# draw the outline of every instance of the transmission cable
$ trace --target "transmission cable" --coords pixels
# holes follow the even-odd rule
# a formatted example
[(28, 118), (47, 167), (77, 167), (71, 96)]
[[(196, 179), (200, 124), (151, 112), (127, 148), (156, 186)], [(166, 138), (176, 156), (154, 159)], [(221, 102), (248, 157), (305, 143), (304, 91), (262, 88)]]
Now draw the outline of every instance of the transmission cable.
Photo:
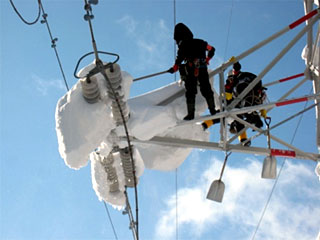
[(110, 214), (106, 203), (104, 202), (106, 201), (103, 201), (107, 214), (112, 227), (113, 232), (116, 240), (118, 240), (118, 238), (114, 227), (112, 219)]
[[(279, 173), (277, 178), (276, 178), (270, 193), (265, 206), (262, 212), (262, 214), (259, 220), (252, 238), (252, 240), (254, 240), (257, 232), (264, 217), (264, 215), (271, 200), (271, 198), (273, 194), (279, 179), (286, 161), (286, 159), (284, 159), (280, 168)], [(293, 143), (296, 136), (297, 131), (300, 126), (303, 116), (303, 114), (301, 114), (296, 127), (290, 143), (291, 144)], [(306, 102), (304, 106), (304, 109), (306, 109), (308, 102)], [(312, 88), (310, 92), (309, 94), (311, 94), (312, 90)]]
[[(173, 19), (174, 29), (176, 25), (176, 0), (173, 0)], [(176, 43), (174, 39), (173, 38), (174, 52), (174, 62), (176, 59)], [(176, 82), (176, 72), (174, 75), (174, 79)]]
[(50, 36), (51, 42), (51, 47), (54, 49), (55, 53), (59, 66), (60, 70), (62, 74), (65, 86), (68, 92), (69, 90), (69, 89), (64, 72), (62, 66), (61, 62), (56, 46), (56, 41), (58, 41), (58, 38), (53, 38), (48, 21), (47, 20), (48, 14), (46, 14), (42, 4), (41, 0), (38, 0), (38, 14), (36, 20), (32, 22), (29, 22), (24, 19), (15, 6), (12, 0), (9, 0), (14, 10), (22, 21), (26, 24), (28, 25), (32, 25), (38, 22), (39, 19), (42, 11), (42, 14), (43, 20), (41, 20), (42, 25), (43, 24), (46, 23), (47, 29)]
[(40, 4), (41, 6), (40, 0), (38, 0), (38, 14), (35, 20), (31, 22), (26, 21), (23, 17), (19, 12), (15, 6), (15, 5), (12, 0), (9, 0), (11, 5), (13, 8), (15, 12), (18, 16), (24, 23), (28, 25), (32, 25), (38, 22), (38, 21), (40, 17), (41, 9)]
[(226, 55), (228, 47), (229, 39), (231, 24), (232, 17), (233, 13), (234, 0), (232, 0), (232, 6), (231, 4), (230, 14), (229, 18), (228, 25), (227, 37), (225, 50), (223, 60), (225, 60)]
[(47, 18), (48, 16), (45, 12), (43, 5), (41, 2), (41, 0), (37, 0), (39, 1), (39, 5), (42, 11), (42, 14), (43, 20), (41, 20), (42, 25), (43, 24), (45, 23), (51, 40), (52, 45), (51, 46), (54, 50), (59, 66), (61, 73), (63, 77), (64, 83), (67, 90), (68, 91), (69, 91), (69, 87), (65, 76), (61, 62), (56, 46), (56, 41), (58, 41), (58, 38), (53, 38), (50, 28)]
[[(178, 166), (175, 170), (175, 192), (176, 210), (176, 239), (178, 240), (179, 233), (178, 230), (179, 229), (178, 222)], [(176, 0), (173, 0), (173, 23), (175, 29), (176, 23)], [(176, 43), (174, 39), (173, 38), (174, 50), (174, 62), (176, 59)], [(174, 76), (174, 80), (176, 83), (177, 79), (177, 73), (175, 73)]]

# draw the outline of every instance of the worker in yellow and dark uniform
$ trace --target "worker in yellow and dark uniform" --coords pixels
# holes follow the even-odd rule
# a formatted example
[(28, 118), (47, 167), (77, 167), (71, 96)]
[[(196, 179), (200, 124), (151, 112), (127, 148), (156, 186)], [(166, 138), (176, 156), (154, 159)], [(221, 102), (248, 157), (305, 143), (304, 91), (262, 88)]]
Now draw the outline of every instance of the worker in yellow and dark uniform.
[[(237, 61), (233, 66), (232, 75), (229, 75), (225, 85), (225, 91), (227, 103), (228, 106), (233, 100), (233, 96), (238, 97), (246, 87), (257, 77), (255, 74), (248, 72), (241, 72), (241, 64)], [(262, 104), (266, 96), (265, 91), (263, 90), (267, 89), (262, 87), (262, 81), (260, 80), (254, 87), (235, 107), (238, 108), (253, 106)], [(240, 118), (252, 124), (259, 128), (263, 127), (263, 123), (260, 118), (258, 112), (254, 111), (253, 112), (236, 115)], [(233, 121), (230, 126), (230, 133), (236, 134), (240, 132), (245, 126), (237, 121)], [(247, 139), (247, 135), (245, 131), (239, 136), (240, 142), (246, 142), (246, 146), (251, 145), (250, 141), (246, 141)], [(267, 118), (267, 114), (266, 110), (261, 110), (260, 113), (263, 118)]]
[(193, 38), (193, 34), (187, 26), (182, 23), (178, 23), (175, 27), (174, 32), (174, 39), (178, 47), (177, 55), (174, 66), (167, 71), (173, 73), (179, 70), (181, 77), (185, 84), (186, 94), (185, 92), (187, 107), (187, 114), (184, 118), (184, 120), (190, 120), (194, 119), (195, 111), (195, 102), (198, 83), (200, 86), (200, 91), (203, 97), (205, 98), (211, 115), (213, 115), (217, 112), (215, 108), (214, 95), (209, 79), (207, 66), (214, 55), (216, 49), (203, 40)]

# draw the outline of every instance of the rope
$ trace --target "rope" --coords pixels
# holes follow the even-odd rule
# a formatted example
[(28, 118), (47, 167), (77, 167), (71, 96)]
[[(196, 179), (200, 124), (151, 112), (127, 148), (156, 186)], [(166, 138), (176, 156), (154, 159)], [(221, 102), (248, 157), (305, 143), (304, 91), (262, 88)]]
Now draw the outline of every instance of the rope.
[(38, 14), (35, 20), (31, 22), (26, 21), (19, 12), (15, 6), (12, 0), (9, 0), (11, 5), (13, 8), (15, 12), (18, 16), (24, 23), (28, 25), (32, 25), (38, 22), (38, 21), (40, 17), (40, 11), (41, 13), (40, 7), (41, 3), (40, 0), (38, 0)]
[[(280, 168), (278, 176), (275, 180), (275, 181), (270, 193), (265, 206), (263, 210), (257, 225), (254, 233), (252, 237), (252, 240), (254, 240), (257, 232), (263, 219), (264, 215), (271, 200), (271, 198), (273, 194), (279, 179), (286, 161), (286, 159), (284, 159)], [(302, 113), (299, 119), (295, 130), (292, 138), (290, 144), (292, 144), (294, 140), (298, 129), (301, 123), (303, 116), (303, 114)], [(308, 102), (306, 102), (304, 108), (305, 109), (307, 105)], [(312, 90), (312, 88), (310, 92), (311, 94)]]
[(110, 215), (108, 208), (104, 200), (103, 203), (105, 207), (109, 220), (113, 230), (114, 235), (116, 240), (118, 240), (118, 238), (114, 227), (113, 222)]

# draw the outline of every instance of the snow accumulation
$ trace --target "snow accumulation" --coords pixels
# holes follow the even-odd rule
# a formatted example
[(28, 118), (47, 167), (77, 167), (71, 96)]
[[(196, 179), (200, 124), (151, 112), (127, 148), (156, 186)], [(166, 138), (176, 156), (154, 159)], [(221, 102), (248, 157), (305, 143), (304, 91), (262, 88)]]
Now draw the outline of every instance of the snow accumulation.
[[(125, 203), (124, 189), (132, 179), (128, 179), (128, 166), (123, 158), (128, 145), (123, 125), (117, 126), (113, 118), (112, 109), (112, 100), (108, 95), (106, 81), (100, 73), (95, 75), (98, 82), (100, 93), (100, 100), (93, 104), (87, 103), (82, 94), (82, 90), (80, 80), (58, 101), (56, 109), (56, 129), (59, 146), (59, 151), (67, 166), (76, 170), (86, 166), (90, 158), (93, 187), (99, 199), (107, 202), (116, 207), (123, 207)], [(155, 136), (170, 137), (208, 141), (209, 133), (202, 130), (201, 125), (185, 126), (176, 126), (186, 113), (186, 106), (184, 94), (184, 87), (175, 82), (163, 87), (136, 97), (129, 99), (130, 87), (134, 79), (127, 73), (121, 70), (121, 91), (130, 111), (130, 116), (127, 122), (128, 131), (130, 136), (140, 140), (147, 141)], [(137, 181), (142, 174), (145, 168), (166, 171), (175, 170), (186, 158), (193, 149), (163, 146), (146, 143), (134, 143), (133, 148), (133, 156)], [(208, 108), (204, 99), (199, 93), (196, 100), (196, 116), (201, 114)], [(79, 72), (78, 76), (84, 76), (96, 65), (90, 64)], [(164, 101), (173, 96), (178, 96), (168, 103)]]

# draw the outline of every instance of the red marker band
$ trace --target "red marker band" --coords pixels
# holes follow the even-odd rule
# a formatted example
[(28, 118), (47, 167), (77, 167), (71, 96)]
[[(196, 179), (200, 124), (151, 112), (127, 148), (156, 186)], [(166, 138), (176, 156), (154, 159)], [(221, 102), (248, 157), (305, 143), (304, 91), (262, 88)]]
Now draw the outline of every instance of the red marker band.
[(316, 9), (312, 11), (306, 15), (296, 21), (289, 25), (289, 28), (292, 29), (294, 28), (305, 21), (309, 19), (318, 13), (318, 9)]
[(303, 97), (301, 98), (300, 98), (289, 100), (284, 101), (276, 103), (274, 104), (277, 106), (282, 106), (291, 104), (305, 101), (308, 101), (308, 98), (307, 97)]
[(304, 76), (304, 73), (299, 73), (301, 74), (298, 74), (285, 78), (279, 80), (279, 82), (283, 82), (294, 79), (299, 77)]
[(295, 158), (296, 156), (296, 155), (295, 151), (288, 150), (272, 149), (271, 150), (271, 155), (274, 156), (289, 157)]

